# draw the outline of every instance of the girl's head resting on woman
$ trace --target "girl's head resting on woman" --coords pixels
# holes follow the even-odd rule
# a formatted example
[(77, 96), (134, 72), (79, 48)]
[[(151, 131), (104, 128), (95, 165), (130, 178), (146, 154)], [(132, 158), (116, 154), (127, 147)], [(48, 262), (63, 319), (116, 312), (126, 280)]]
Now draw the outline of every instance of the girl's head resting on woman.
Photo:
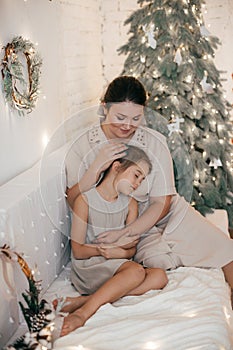
[(142, 161), (146, 163), (148, 167), (148, 173), (144, 175), (146, 175), (146, 176), (151, 172), (152, 168), (152, 164), (148, 156), (145, 152), (145, 151), (138, 147), (133, 145), (127, 145), (128, 149), (127, 150), (127, 154), (123, 157), (119, 158), (117, 161), (119, 161), (121, 165), (119, 169), (123, 172), (124, 171), (131, 166), (137, 164)]
[(128, 145), (127, 155), (114, 161), (110, 166), (104, 173), (101, 183), (110, 175), (114, 174), (114, 184), (116, 189), (118, 193), (125, 193), (123, 194), (128, 195), (139, 187), (141, 183), (152, 170), (152, 165), (150, 160), (146, 153), (141, 149), (137, 147), (132, 145)]

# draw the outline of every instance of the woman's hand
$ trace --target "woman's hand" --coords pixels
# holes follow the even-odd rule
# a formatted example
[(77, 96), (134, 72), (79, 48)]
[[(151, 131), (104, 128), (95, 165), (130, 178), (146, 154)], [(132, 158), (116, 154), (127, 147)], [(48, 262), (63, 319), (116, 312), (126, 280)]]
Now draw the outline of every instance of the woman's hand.
[(131, 233), (132, 233), (130, 229), (126, 227), (120, 230), (116, 230), (106, 231), (100, 234), (99, 235), (93, 243), (97, 243), (98, 244), (102, 243), (107, 244), (112, 244), (115, 246), (120, 246), (125, 248), (129, 248), (136, 245), (138, 242), (139, 236), (137, 235), (132, 236)]
[(97, 244), (101, 243), (108, 244), (114, 243), (115, 246), (115, 244), (123, 235), (127, 235), (128, 232), (126, 228), (120, 230), (116, 230), (106, 231), (100, 234), (99, 235), (93, 242), (93, 243), (97, 243)]
[(113, 161), (126, 155), (127, 153), (127, 145), (122, 142), (120, 142), (115, 140), (111, 140), (106, 144), (105, 144), (101, 147), (100, 151), (92, 164), (92, 168), (95, 169), (96, 173), (99, 174), (110, 166)]

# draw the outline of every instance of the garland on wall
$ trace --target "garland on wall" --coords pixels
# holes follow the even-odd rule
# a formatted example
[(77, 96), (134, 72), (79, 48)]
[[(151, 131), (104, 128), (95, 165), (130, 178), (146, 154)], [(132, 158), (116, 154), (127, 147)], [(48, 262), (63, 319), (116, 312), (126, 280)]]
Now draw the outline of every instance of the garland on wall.
[(0, 247), (0, 251), (5, 257), (11, 261), (17, 261), (26, 277), (30, 288), (26, 292), (22, 293), (23, 298), (27, 306), (25, 307), (22, 302), (19, 302), (20, 307), (26, 322), (29, 330), (26, 334), (19, 338), (12, 344), (6, 347), (5, 350), (21, 350), (25, 349), (38, 350), (43, 350), (52, 349), (52, 333), (54, 329), (54, 323), (52, 322), (55, 318), (55, 312), (48, 307), (48, 302), (44, 299), (40, 300), (39, 296), (41, 291), (41, 281), (36, 281), (33, 272), (29, 267), (24, 258), (16, 252), (11, 250), (9, 246), (5, 245)]
[[(42, 62), (40, 55), (36, 51), (34, 44), (30, 41), (21, 37), (23, 36), (17, 36), (3, 48), (5, 51), (4, 57), (1, 63), (2, 68), (1, 70), (3, 82), (3, 90), (6, 102), (9, 104), (12, 109), (16, 109), (19, 114), (30, 113), (35, 107), (39, 93), (39, 86)], [(23, 72), (23, 65), (20, 60), (21, 55), (26, 59), (27, 72)], [(26, 75), (28, 79), (24, 79)]]

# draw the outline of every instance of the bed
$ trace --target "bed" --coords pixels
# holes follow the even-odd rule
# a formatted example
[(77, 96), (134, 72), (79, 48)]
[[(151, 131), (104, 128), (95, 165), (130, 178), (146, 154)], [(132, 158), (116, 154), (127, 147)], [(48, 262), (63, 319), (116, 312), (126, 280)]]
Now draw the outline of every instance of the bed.
[[(119, 349), (132, 350), (169, 350), (173, 349), (182, 350), (192, 349), (221, 350), (233, 350), (233, 315), (231, 307), (229, 288), (224, 279), (222, 271), (217, 269), (205, 269), (185, 267), (181, 267), (173, 271), (168, 272), (169, 283), (162, 291), (151, 291), (139, 297), (133, 296), (124, 297), (112, 304), (107, 304), (103, 306), (86, 322), (85, 326), (74, 331), (66, 336), (59, 338), (59, 330), (62, 324), (62, 317), (56, 317), (56, 330), (54, 334), (54, 340), (53, 349), (58, 350), (115, 350)], [(59, 290), (59, 296), (73, 296), (77, 295), (69, 280), (69, 264), (46, 293), (47, 300), (52, 300)]]
[[(116, 350), (120, 349), (131, 350), (169, 350), (173, 349), (180, 350), (229, 350), (233, 349), (233, 313), (230, 298), (230, 288), (225, 281), (222, 269), (206, 269), (187, 267), (181, 267), (172, 271), (168, 271), (169, 284), (161, 291), (151, 291), (141, 296), (132, 296), (124, 297), (112, 304), (107, 304), (103, 306), (86, 322), (85, 326), (74, 331), (66, 336), (59, 338), (59, 331), (63, 321), (62, 317), (56, 317), (56, 330), (54, 334), (53, 350)], [(78, 295), (69, 280), (70, 268), (70, 262), (48, 290), (45, 296), (48, 301), (52, 301), (55, 296), (74, 296)], [(214, 214), (207, 217), (227, 234), (227, 217), (224, 211), (216, 210)]]

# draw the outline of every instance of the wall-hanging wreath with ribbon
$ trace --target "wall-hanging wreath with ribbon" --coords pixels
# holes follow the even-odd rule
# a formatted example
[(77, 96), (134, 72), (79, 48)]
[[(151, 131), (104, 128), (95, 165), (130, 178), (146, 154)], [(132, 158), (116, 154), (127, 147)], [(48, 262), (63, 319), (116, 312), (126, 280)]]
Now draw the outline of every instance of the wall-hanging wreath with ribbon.
[[(42, 62), (40, 55), (36, 51), (34, 44), (28, 40), (19, 36), (15, 38), (3, 48), (5, 51), (4, 57), (1, 63), (2, 68), (1, 70), (3, 82), (3, 91), (5, 95), (6, 102), (9, 103), (10, 107), (17, 110), (21, 114), (32, 112), (36, 104), (39, 93), (39, 84)], [(26, 59), (26, 70), (22, 61), (24, 59)]]

